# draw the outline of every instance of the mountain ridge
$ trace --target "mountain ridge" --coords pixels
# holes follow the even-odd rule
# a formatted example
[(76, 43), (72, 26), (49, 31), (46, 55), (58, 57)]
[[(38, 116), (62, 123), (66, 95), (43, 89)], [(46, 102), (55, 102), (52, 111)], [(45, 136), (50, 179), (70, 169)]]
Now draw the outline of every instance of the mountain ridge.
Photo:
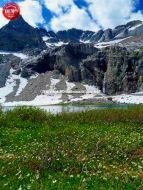
[(24, 21), (22, 17), (19, 17), (19, 19), (8, 23), (7, 25), (0, 29), (0, 57), (0, 103), (13, 102), (41, 101), (42, 98), (49, 103), (53, 100), (53, 103), (70, 102), (76, 100), (86, 100), (90, 98), (94, 100), (99, 97), (118, 95), (125, 93), (129, 94), (143, 91), (143, 25), (142, 21), (133, 21), (126, 24), (115, 27), (114, 29), (100, 30), (96, 33), (91, 31), (84, 31), (76, 29), (72, 29), (65, 31), (60, 31), (56, 33), (42, 29), (34, 28)]
[(42, 49), (46, 49), (46, 46), (51, 47), (55, 45), (61, 45), (64, 43), (74, 42), (89, 43), (95, 43), (108, 42), (113, 41), (119, 39), (123, 39), (129, 37), (135, 36), (139, 36), (143, 35), (143, 22), (139, 20), (131, 21), (124, 25), (120, 25), (112, 29), (100, 30), (96, 32), (90, 31), (85, 31), (78, 29), (72, 28), (68, 30), (59, 31), (56, 33), (52, 31), (46, 31), (45, 29), (41, 28), (35, 28), (31, 26), (24, 20), (22, 16), (19, 16), (18, 19), (11, 21), (0, 29), (0, 48), (1, 50), (10, 51), (21, 51), (25, 49), (36, 48)]
[[(127, 23), (126, 25), (122, 25), (118, 26), (113, 29), (100, 30), (96, 32), (90, 31), (85, 31), (78, 29), (73, 28), (68, 30), (59, 31), (56, 33), (52, 33), (54, 34), (54, 38), (49, 34), (53, 31), (47, 32), (48, 36), (46, 37), (52, 37), (48, 39), (47, 42), (53, 42), (53, 39), (57, 38), (57, 43), (58, 41), (69, 42), (69, 41), (76, 42), (88, 42), (90, 43), (107, 42), (111, 40), (119, 39), (127, 37), (132, 36), (140, 35), (140, 31), (143, 36), (143, 22), (138, 20), (134, 21), (132, 21)], [(134, 30), (130, 30), (133, 28), (134, 26)], [(135, 28), (136, 27), (138, 28)]]

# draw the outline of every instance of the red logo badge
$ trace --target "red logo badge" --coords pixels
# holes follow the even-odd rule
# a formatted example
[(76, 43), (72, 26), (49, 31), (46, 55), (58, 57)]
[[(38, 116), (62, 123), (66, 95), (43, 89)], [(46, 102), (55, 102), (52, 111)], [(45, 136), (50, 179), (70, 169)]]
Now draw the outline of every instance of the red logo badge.
[(3, 11), (2, 11), (5, 18), (10, 19), (8, 20), (13, 20), (17, 18), (20, 14), (20, 7), (15, 3), (8, 3), (3, 7)]

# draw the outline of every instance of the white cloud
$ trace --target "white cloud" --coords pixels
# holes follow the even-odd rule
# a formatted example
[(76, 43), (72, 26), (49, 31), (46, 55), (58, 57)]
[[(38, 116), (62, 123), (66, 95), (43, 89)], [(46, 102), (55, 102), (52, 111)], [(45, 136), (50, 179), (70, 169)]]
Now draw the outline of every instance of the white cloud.
[(0, 8), (0, 28), (7, 24), (9, 21), (3, 16), (2, 12), (2, 8)]
[[(17, 4), (19, 4), (21, 9), (21, 13), (24, 19), (30, 24), (35, 27), (36, 27), (38, 23), (45, 24), (45, 21), (42, 15), (42, 7), (41, 2), (54, 14), (51, 20), (44, 28), (50, 28), (55, 31), (67, 29), (72, 28), (76, 28), (80, 29), (97, 31), (99, 29), (99, 25), (103, 27), (104, 29), (109, 28), (113, 28), (118, 25), (127, 23), (128, 21), (135, 20), (143, 20), (143, 15), (141, 11), (133, 12), (135, 5), (135, 3), (139, 1), (137, 0), (84, 0), (89, 3), (88, 10), (94, 19), (90, 17), (85, 8), (80, 8), (75, 4), (75, 0), (23, 0)], [(2, 12), (2, 8), (0, 8), (0, 27), (1, 27), (8, 23), (8, 20), (3, 17)], [(97, 23), (94, 23), (96, 19)]]
[(51, 21), (51, 27), (54, 31), (63, 30), (63, 29), (66, 30), (72, 28), (74, 28), (86, 30), (98, 30), (99, 28), (91, 19), (87, 13), (84, 9), (80, 9), (75, 6), (72, 6), (70, 10), (67, 13), (59, 15), (58, 17), (54, 17)]
[(67, 10), (69, 8), (74, 5), (74, 4), (73, 0), (44, 0), (44, 2), (47, 8), (52, 12), (58, 15), (64, 12), (63, 11), (63, 10)]
[(90, 17), (86, 11), (85, 9), (81, 9), (77, 7), (73, 0), (52, 0), (44, 0), (45, 2), (46, 7), (52, 12), (56, 15), (51, 19), (50, 25), (51, 29), (55, 31), (64, 30), (72, 28), (74, 28), (86, 30), (98, 30), (99, 28), (96, 24)]
[(79, 8), (74, 2), (74, 0), (43, 0), (46, 6), (54, 15), (49, 25), (50, 25), (51, 29), (55, 31), (72, 28), (77, 28), (87, 30), (92, 30), (97, 31), (98, 28), (99, 30), (99, 25), (103, 27), (104, 29), (117, 27), (117, 25), (124, 24), (131, 20), (143, 20), (143, 14), (139, 11), (135, 13), (133, 13), (133, 11), (138, 0), (88, 0), (84, 0), (89, 4), (88, 8), (87, 8), (92, 17), (92, 19), (84, 8)]
[(86, 0), (87, 3), (89, 3), (89, 10), (92, 16), (104, 29), (112, 27), (110, 28), (112, 28), (118, 25), (127, 23), (129, 20), (133, 19), (135, 20), (139, 18), (139, 19), (143, 20), (143, 14), (142, 16), (141, 12), (133, 13), (135, 2), (139, 1), (137, 0), (98, 0)]
[(139, 12), (133, 13), (131, 14), (129, 18), (129, 21), (136, 20), (142, 20), (143, 22), (143, 15), (141, 11), (137, 11)]
[(44, 23), (44, 19), (42, 15), (42, 7), (38, 1), (30, 0), (26, 0), (18, 3), (21, 9), (21, 14), (26, 21), (31, 25), (34, 27), (36, 27), (38, 23), (42, 23), (40, 24)]

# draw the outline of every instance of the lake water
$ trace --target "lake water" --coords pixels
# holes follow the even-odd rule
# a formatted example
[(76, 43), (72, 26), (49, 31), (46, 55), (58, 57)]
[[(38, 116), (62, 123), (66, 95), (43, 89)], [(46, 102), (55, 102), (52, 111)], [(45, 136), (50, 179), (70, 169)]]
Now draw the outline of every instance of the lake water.
[[(48, 112), (55, 114), (65, 112), (79, 112), (91, 110), (101, 110), (105, 109), (118, 108), (126, 108), (124, 109), (128, 108), (128, 105), (122, 104), (107, 104), (105, 105), (56, 105), (40, 106), (36, 106), (36, 107), (46, 110)], [(2, 109), (5, 111), (11, 110), (15, 108), (16, 107), (3, 107)]]

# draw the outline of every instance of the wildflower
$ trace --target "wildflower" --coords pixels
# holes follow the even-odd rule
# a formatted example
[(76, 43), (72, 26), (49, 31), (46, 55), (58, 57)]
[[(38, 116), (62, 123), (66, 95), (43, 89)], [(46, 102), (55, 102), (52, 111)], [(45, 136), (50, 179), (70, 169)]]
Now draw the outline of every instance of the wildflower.
[(39, 171), (37, 171), (36, 178), (38, 180), (40, 176), (39, 173)]
[(31, 188), (30, 184), (29, 186), (28, 184), (27, 189), (30, 190)]
[(28, 178), (30, 175), (30, 173), (28, 173), (27, 176)]
[(4, 186), (6, 186), (10, 183), (5, 183)]
[(85, 178), (81, 181), (85, 182)]
[(22, 189), (21, 185), (18, 189), (18, 190), (22, 190)]
[(55, 184), (57, 181), (58, 180), (55, 180), (51, 183)]
[(20, 171), (15, 175), (17, 176), (22, 172)]

